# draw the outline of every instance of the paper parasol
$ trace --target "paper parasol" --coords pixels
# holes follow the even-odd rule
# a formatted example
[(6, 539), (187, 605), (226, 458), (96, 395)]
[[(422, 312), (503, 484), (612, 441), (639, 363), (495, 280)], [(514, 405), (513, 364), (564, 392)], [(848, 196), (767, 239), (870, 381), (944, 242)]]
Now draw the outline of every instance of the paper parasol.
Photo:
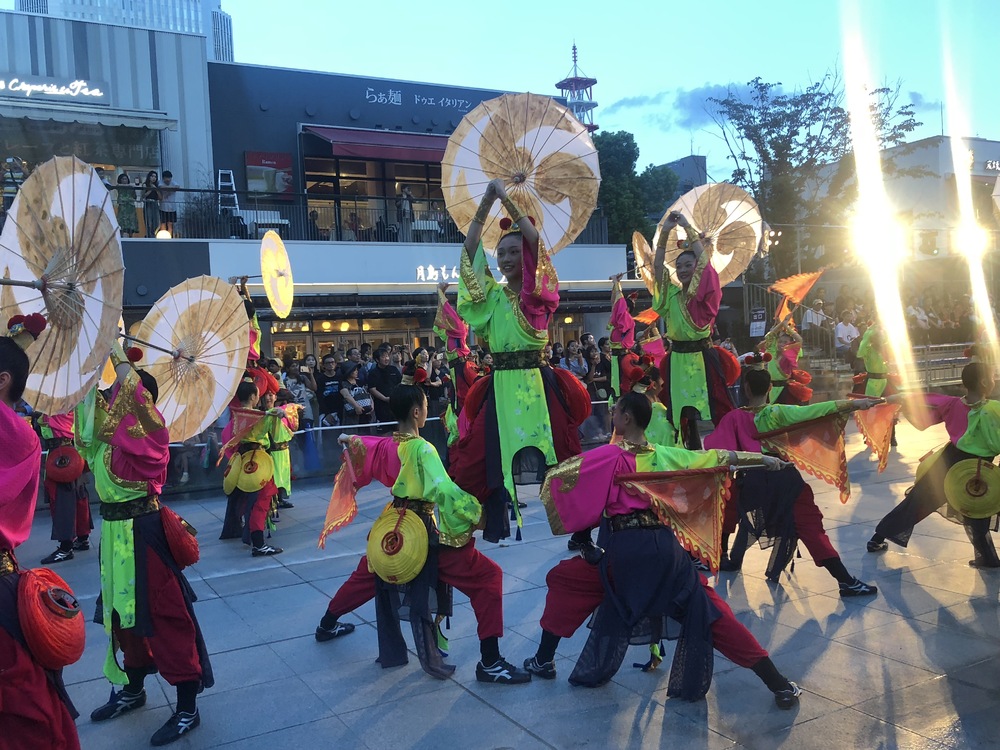
[(635, 231), (632, 237), (633, 255), (636, 268), (647, 289), (651, 294), (655, 294), (654, 261), (654, 254), (651, 246), (642, 233)]
[(109, 191), (89, 165), (75, 157), (57, 157), (40, 165), (25, 181), (13, 203), (0, 238), (0, 273), (3, 277), (0, 292), (0, 318), (4, 323), (15, 314), (42, 313), (48, 320), (48, 327), (27, 350), (32, 365), (23, 397), (38, 411), (57, 415), (71, 411), (97, 382), (112, 346), (121, 314), (124, 272), (118, 226)]
[(291, 312), (294, 295), (294, 286), (291, 265), (284, 245), (279, 235), (274, 230), (268, 230), (262, 239), (260, 255), (261, 274), (266, 295), (273, 310), (278, 318), (285, 319)]
[(762, 219), (757, 205), (751, 196), (742, 189), (729, 183), (715, 183), (696, 187), (679, 198), (666, 212), (657, 227), (653, 242), (653, 248), (666, 246), (665, 263), (673, 269), (674, 261), (682, 250), (676, 243), (687, 238), (684, 230), (676, 227), (667, 232), (663, 232), (663, 226), (671, 212), (681, 212), (697, 231), (704, 232), (714, 247), (712, 264), (720, 276), (720, 284), (724, 286), (738, 277), (747, 267), (757, 251), (762, 239)]
[(165, 419), (171, 440), (179, 442), (201, 433), (222, 413), (232, 399), (245, 370), (249, 343), (243, 300), (237, 289), (220, 278), (199, 276), (187, 280), (167, 291), (154, 305), (140, 326), (137, 338), (172, 353), (161, 352), (138, 343), (144, 350), (143, 367), (157, 379), (159, 390), (157, 407)]
[[(104, 389), (110, 388), (115, 384), (117, 377), (113, 361), (109, 356), (104, 365), (101, 372), (99, 382), (99, 388)], [(118, 331), (125, 331), (125, 326), (123, 318), (119, 318)], [(122, 345), (125, 349), (129, 346), (128, 342), (123, 340)]]
[[(525, 93), (505, 95), (483, 102), (465, 116), (450, 138), (442, 163), (442, 187), (447, 209), (460, 231), (466, 233), (489, 183), (494, 178), (502, 178), (510, 197), (522, 211), (535, 219), (543, 244), (553, 254), (570, 244), (584, 229), (596, 205), (600, 180), (597, 151), (587, 130), (568, 109), (549, 97)], [(485, 247), (495, 248), (500, 235), (499, 220), (504, 214), (501, 205), (496, 203), (482, 233)]]

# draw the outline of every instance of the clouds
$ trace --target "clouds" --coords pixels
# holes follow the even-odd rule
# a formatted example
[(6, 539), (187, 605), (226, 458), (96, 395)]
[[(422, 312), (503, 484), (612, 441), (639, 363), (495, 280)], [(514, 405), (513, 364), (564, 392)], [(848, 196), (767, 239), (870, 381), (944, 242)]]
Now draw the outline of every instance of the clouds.
[(915, 113), (924, 112), (938, 112), (941, 106), (941, 102), (936, 100), (928, 100), (919, 91), (910, 91), (908, 94), (911, 105)]
[[(599, 117), (624, 124), (628, 119), (639, 118), (665, 132), (680, 130), (698, 130), (713, 124), (711, 116), (712, 104), (710, 98), (725, 99), (731, 92), (741, 97), (749, 96), (750, 88), (745, 84), (707, 84), (690, 89), (678, 88), (665, 90), (649, 95), (637, 95), (623, 98), (599, 110)], [(780, 87), (776, 87), (774, 94), (781, 93)]]

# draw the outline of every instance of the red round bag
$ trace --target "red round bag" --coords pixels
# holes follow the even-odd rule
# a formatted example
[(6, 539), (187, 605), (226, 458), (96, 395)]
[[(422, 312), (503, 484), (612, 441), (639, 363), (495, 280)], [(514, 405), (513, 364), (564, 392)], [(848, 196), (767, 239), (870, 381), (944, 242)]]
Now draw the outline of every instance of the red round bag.
[(719, 357), (725, 381), (727, 386), (733, 386), (739, 381), (742, 370), (740, 362), (734, 354), (730, 351), (721, 347), (714, 347)]
[(200, 558), (200, 551), (196, 536), (197, 530), (167, 506), (161, 506), (160, 515), (168, 546), (175, 561), (181, 569), (196, 563)]
[(45, 669), (57, 670), (77, 662), (83, 654), (85, 643), (85, 620), (79, 604), (66, 582), (49, 568), (38, 568), (21, 572), (18, 583), (18, 618), (29, 650), (37, 663)]
[(70, 483), (80, 478), (85, 470), (85, 462), (77, 450), (72, 445), (63, 445), (50, 450), (47, 455), (45, 465), (46, 479), (59, 483)]

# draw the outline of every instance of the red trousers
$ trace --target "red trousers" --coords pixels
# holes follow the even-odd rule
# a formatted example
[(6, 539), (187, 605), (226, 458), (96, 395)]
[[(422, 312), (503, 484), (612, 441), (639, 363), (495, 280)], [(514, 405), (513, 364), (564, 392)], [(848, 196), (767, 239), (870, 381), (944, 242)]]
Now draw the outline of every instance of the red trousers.
[[(548, 588), (544, 610), (540, 623), (542, 629), (562, 638), (571, 637), (604, 600), (605, 591), (598, 566), (589, 564), (582, 557), (574, 557), (560, 562), (547, 574), (546, 581)], [(750, 667), (768, 655), (747, 628), (736, 619), (727, 603), (720, 598), (704, 576), (700, 576), (703, 590), (721, 615), (711, 626), (714, 648), (727, 658), (742, 667)]]
[[(477, 619), (479, 640), (503, 636), (502, 587), (502, 570), (498, 565), (475, 549), (475, 539), (459, 549), (440, 545), (438, 553), (438, 578), (468, 596)], [(356, 569), (338, 591), (328, 605), (328, 613), (338, 618), (354, 610), (374, 598), (376, 575), (368, 570), (367, 556), (362, 556)]]
[(156, 669), (171, 686), (190, 681), (200, 681), (202, 672), (197, 646), (195, 625), (189, 613), (177, 578), (152, 549), (147, 549), (146, 554), (147, 598), (153, 634), (147, 637), (138, 634), (134, 628), (121, 628), (117, 612), (113, 614), (113, 636), (117, 641), (124, 655), (123, 664), (126, 669)]
[(79, 750), (80, 745), (74, 721), (43, 669), (38, 665), (27, 651), (4, 630), (0, 627), (0, 739), (0, 745), (7, 750)]
[(252, 506), (247, 510), (248, 523), (250, 531), (265, 531), (267, 518), (271, 510), (272, 499), (277, 493), (277, 489), (272, 480), (261, 490), (254, 496), (249, 496), (246, 502), (252, 502)]

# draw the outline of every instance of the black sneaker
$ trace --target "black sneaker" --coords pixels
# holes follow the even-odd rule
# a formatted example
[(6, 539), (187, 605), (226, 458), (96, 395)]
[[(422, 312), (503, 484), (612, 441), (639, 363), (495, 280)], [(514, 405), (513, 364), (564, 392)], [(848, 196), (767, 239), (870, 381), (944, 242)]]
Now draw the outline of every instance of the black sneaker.
[(723, 572), (733, 572), (740, 571), (742, 566), (742, 560), (735, 561), (728, 557), (725, 557), (720, 561), (719, 570)]
[(145, 706), (147, 695), (145, 690), (136, 695), (131, 694), (123, 689), (116, 692), (112, 690), (109, 702), (91, 712), (91, 720), (95, 722), (110, 720), (130, 711)]
[(197, 709), (193, 713), (175, 712), (162, 727), (153, 734), (149, 743), (154, 746), (162, 746), (174, 742), (200, 725), (200, 715)]
[(40, 561), (42, 565), (50, 565), (74, 559), (73, 550), (64, 550), (60, 548)]
[(346, 623), (336, 622), (332, 628), (325, 628), (321, 625), (316, 628), (315, 635), (315, 639), (320, 642), (324, 642), (352, 633), (355, 629), (355, 625), (351, 623)]
[(869, 596), (877, 594), (877, 587), (873, 585), (864, 583), (855, 577), (852, 583), (848, 584), (842, 583), (839, 584), (840, 597), (846, 597)]
[(1000, 562), (983, 559), (974, 559), (967, 562), (969, 566), (976, 569), (991, 569), (1000, 567)]
[(277, 504), (277, 509), (291, 509), (295, 507), (294, 504), (287, 500), (280, 500)]
[(260, 547), (252, 547), (252, 557), (263, 556), (268, 556), (280, 554), (284, 551), (282, 548), (273, 546), (266, 543)]
[(799, 703), (799, 698), (802, 692), (801, 688), (795, 683), (790, 681), (788, 689), (779, 690), (774, 692), (775, 703), (779, 709), (787, 710), (792, 708)]
[(571, 537), (567, 543), (567, 549), (570, 551), (578, 551), (582, 550), (589, 540), (585, 541), (574, 539), (576, 538)]
[(72, 549), (75, 551), (90, 551), (90, 544), (89, 539), (85, 538), (79, 538), (73, 542)]
[(554, 661), (545, 663), (538, 663), (535, 656), (524, 661), (524, 669), (531, 674), (547, 680), (555, 679), (556, 675), (556, 670), (554, 665)]
[(517, 668), (502, 658), (491, 666), (487, 667), (480, 660), (476, 668), (476, 679), (481, 682), (501, 684), (523, 684), (531, 681), (531, 674), (525, 670)]
[(888, 550), (888, 544), (886, 540), (879, 541), (872, 539), (867, 542), (866, 548), (869, 553), (883, 552)]

